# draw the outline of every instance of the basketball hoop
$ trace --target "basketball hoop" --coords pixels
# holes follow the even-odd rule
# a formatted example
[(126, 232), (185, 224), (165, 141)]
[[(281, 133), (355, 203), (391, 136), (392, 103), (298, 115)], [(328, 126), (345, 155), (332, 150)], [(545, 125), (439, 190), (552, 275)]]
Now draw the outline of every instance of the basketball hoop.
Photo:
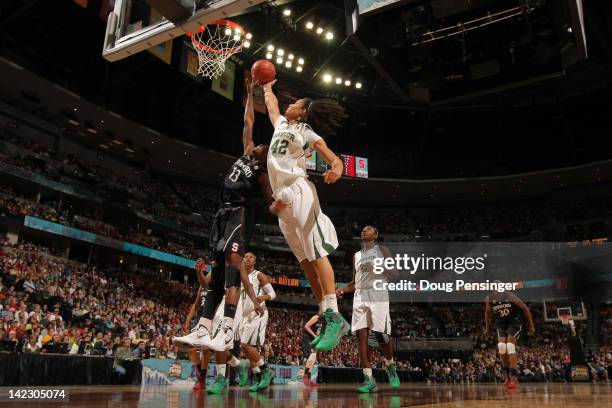
[(246, 34), (243, 28), (237, 23), (227, 20), (217, 20), (201, 27), (194, 33), (190, 32), (186, 34), (191, 37), (192, 43), (198, 55), (199, 65), (198, 70), (198, 74), (208, 78), (215, 78), (219, 76), (224, 72), (226, 60), (238, 52), (242, 49)]

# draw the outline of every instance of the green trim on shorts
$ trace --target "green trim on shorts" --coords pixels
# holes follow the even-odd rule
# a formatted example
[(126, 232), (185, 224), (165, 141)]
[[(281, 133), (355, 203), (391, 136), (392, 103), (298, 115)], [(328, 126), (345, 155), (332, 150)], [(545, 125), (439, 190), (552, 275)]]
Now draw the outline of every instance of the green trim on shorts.
[[(317, 217), (315, 213), (315, 221), (320, 238), (321, 238), (322, 244), (323, 249), (328, 253), (328, 255), (334, 252), (335, 248), (330, 244), (325, 241), (320, 225), (319, 225)], [(316, 254), (318, 252), (316, 249), (316, 244), (315, 246), (315, 250)], [(313, 244), (314, 242), (314, 236), (313, 238)], [(318, 254), (317, 257), (319, 257)]]
[(261, 321), (258, 328), (257, 337), (256, 346), (261, 346), (260, 341)]

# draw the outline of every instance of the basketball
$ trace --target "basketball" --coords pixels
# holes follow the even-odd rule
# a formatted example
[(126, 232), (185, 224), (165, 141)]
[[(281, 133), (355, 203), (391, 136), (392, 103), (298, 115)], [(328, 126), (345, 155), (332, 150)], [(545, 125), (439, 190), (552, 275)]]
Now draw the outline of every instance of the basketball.
[(255, 62), (252, 67), (251, 71), (253, 79), (259, 81), (263, 85), (268, 83), (274, 80), (276, 75), (276, 70), (274, 65), (270, 61), (262, 59)]

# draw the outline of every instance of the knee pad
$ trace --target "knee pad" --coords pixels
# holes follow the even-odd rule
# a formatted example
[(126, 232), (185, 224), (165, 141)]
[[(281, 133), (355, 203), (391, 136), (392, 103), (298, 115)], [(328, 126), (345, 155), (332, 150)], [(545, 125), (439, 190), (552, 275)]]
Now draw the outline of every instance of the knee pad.
[(239, 287), (241, 283), (240, 274), (240, 270), (232, 265), (229, 265), (225, 267), (225, 287), (227, 288), (232, 287), (234, 286)]
[(373, 331), (375, 337), (379, 345), (385, 345), (389, 343), (390, 341), (390, 337), (388, 334), (379, 332)]
[(514, 343), (507, 342), (507, 352), (510, 356), (510, 354), (515, 354), (516, 352), (516, 347)]
[(505, 343), (499, 342), (498, 345), (499, 354), (502, 355), (506, 354), (507, 352), (507, 343)]

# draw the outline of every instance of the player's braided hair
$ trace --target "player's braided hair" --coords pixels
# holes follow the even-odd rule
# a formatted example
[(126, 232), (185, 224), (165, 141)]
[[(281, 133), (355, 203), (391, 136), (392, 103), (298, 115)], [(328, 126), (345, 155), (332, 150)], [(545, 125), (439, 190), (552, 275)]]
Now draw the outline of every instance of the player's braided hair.
[(343, 106), (340, 105), (337, 101), (330, 99), (318, 99), (314, 100), (306, 98), (304, 101), (306, 112), (305, 122), (317, 133), (324, 136), (331, 135), (335, 135), (335, 128), (341, 127), (343, 120), (348, 117)]

